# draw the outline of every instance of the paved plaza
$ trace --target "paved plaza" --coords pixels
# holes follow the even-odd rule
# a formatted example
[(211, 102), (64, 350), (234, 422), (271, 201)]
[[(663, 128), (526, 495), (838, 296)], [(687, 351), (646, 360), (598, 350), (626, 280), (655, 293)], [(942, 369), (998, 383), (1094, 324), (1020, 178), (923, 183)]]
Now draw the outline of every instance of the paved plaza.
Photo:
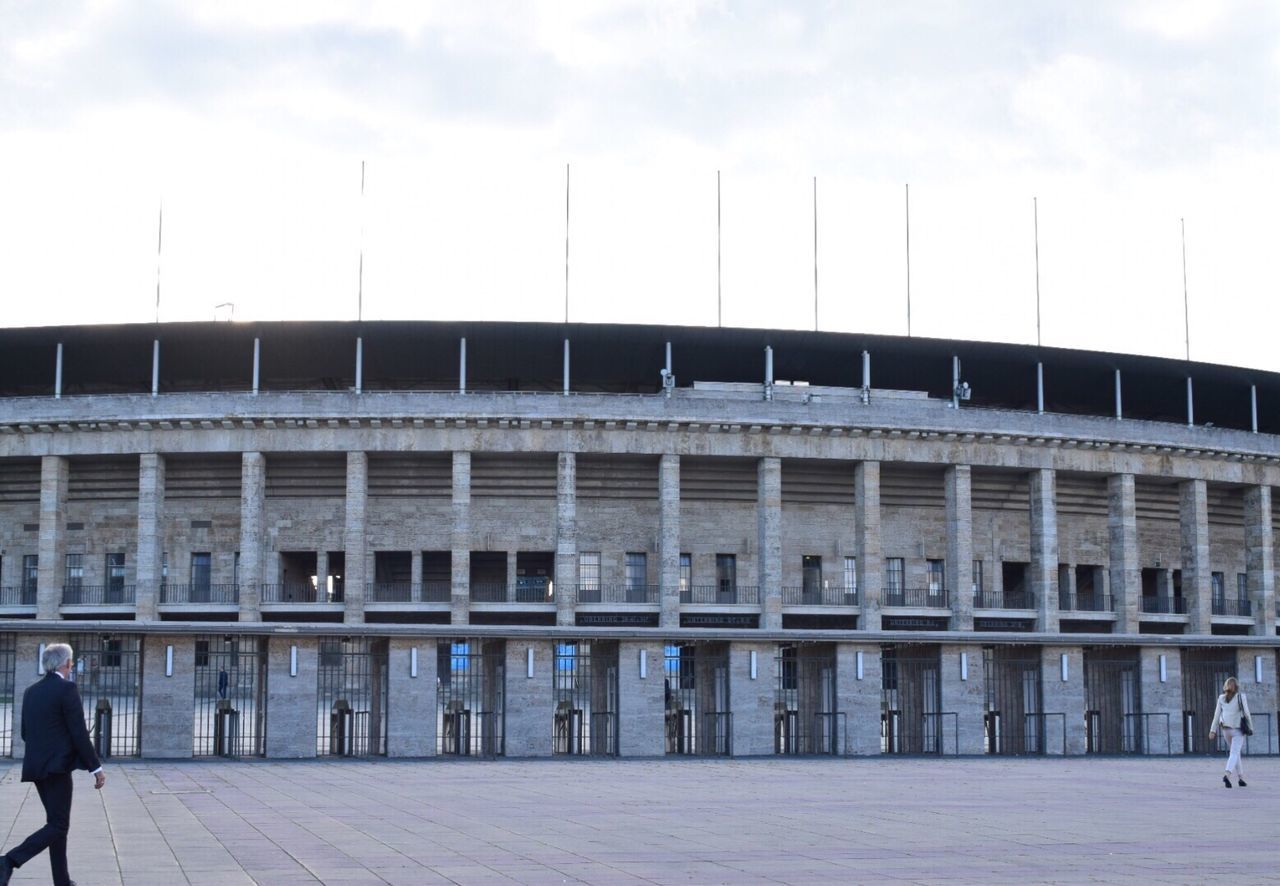
[[(674, 884), (763, 883), (1267, 882), (1280, 880), (1280, 758), (1247, 759), (1248, 788), (1226, 791), (1219, 782), (1220, 759), (871, 759), (193, 762), (110, 763), (108, 787), (96, 794), (87, 775), (77, 775), (70, 867), (80, 886), (93, 884), (526, 883)], [(0, 829), (6, 850), (39, 825), (43, 814), (35, 791), (19, 781), (19, 765), (0, 767)], [(48, 864), (42, 855), (16, 874), (14, 883), (49, 883)]]

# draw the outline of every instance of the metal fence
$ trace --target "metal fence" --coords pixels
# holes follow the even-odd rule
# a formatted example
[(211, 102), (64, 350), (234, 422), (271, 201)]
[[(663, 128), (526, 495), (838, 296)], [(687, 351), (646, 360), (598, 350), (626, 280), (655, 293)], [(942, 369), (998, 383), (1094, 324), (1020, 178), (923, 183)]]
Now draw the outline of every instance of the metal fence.
[(1040, 650), (1035, 647), (1000, 646), (983, 648), (985, 679), (985, 704), (984, 717), (986, 753), (998, 755), (1044, 754), (1046, 750), (1045, 717), (1043, 712)]
[(375, 603), (447, 603), (451, 601), (452, 587), (450, 581), (428, 581), (420, 583), (400, 582), (375, 582), (367, 585), (367, 601)]
[(690, 585), (681, 589), (680, 600), (681, 604), (719, 604), (723, 605), (738, 604), (757, 604), (759, 600), (759, 586), (748, 586), (733, 584), (721, 584), (719, 585)]
[(934, 588), (885, 588), (882, 595), (882, 605), (888, 607), (937, 608), (950, 608), (949, 593), (947, 589)]
[(856, 589), (843, 587), (803, 586), (799, 587), (782, 587), (782, 601), (784, 605), (805, 606), (857, 606), (859, 601)]
[(1033, 591), (1007, 592), (980, 591), (975, 596), (974, 607), (982, 609), (1036, 609), (1036, 598)]
[(660, 601), (661, 587), (656, 585), (578, 585), (577, 590), (577, 601), (581, 603), (656, 604)]
[(16, 691), (16, 636), (12, 634), (0, 634), (0, 758), (12, 756), (12, 749), (14, 710)]
[(1225, 598), (1214, 598), (1211, 602), (1211, 615), (1248, 617), (1252, 615), (1252, 608), (1251, 601), (1247, 599)]
[(728, 644), (716, 642), (667, 644), (664, 653), (664, 694), (665, 698), (664, 735), (664, 752), (673, 755), (730, 755), (732, 751), (732, 716), (730, 712), (728, 662)]
[(596, 755), (613, 756), (618, 754), (618, 646), (617, 641), (571, 641), (556, 643), (553, 672), (553, 690), (555, 705), (553, 720), (553, 753), (564, 755)]
[[(955, 714), (941, 711), (941, 660), (939, 647), (931, 645), (915, 646), (886, 646), (882, 651), (881, 751), (888, 754), (941, 754), (946, 752), (943, 737), (945, 718)], [(958, 731), (957, 740), (951, 753), (958, 753)]]
[(9, 586), (0, 587), (0, 606), (35, 606), (37, 601), (37, 593), (34, 587), (27, 585)]
[(1183, 752), (1189, 754), (1208, 754), (1216, 750), (1208, 738), (1208, 731), (1219, 694), (1226, 679), (1236, 674), (1237, 664), (1234, 649), (1184, 649), (1181, 653), (1183, 709)]
[(113, 584), (99, 585), (69, 584), (63, 586), (62, 601), (63, 605), (131, 605), (135, 603), (135, 586), (131, 584)]
[(1113, 612), (1115, 608), (1113, 595), (1107, 594), (1073, 594), (1062, 592), (1059, 596), (1059, 609), (1063, 611), (1096, 612)]
[(290, 603), (309, 604), (340, 603), (344, 601), (343, 587), (337, 584), (331, 593), (327, 588), (318, 588), (309, 583), (261, 584), (261, 603)]
[(830, 643), (780, 644), (775, 655), (775, 754), (838, 754), (844, 752), (837, 708), (835, 645)]
[(205, 584), (162, 584), (160, 590), (160, 604), (209, 604), (232, 605), (239, 603), (239, 586), (233, 583)]
[(85, 717), (95, 749), (100, 757), (139, 756), (140, 750), (141, 636), (126, 634), (81, 634), (72, 636), (70, 641), (75, 657), (74, 677), (81, 696)]
[(193, 754), (202, 757), (243, 757), (264, 755), (265, 745), (267, 656), (265, 638), (208, 635), (195, 638), (195, 719)]
[(1141, 612), (1149, 614), (1186, 614), (1187, 610), (1186, 599), (1181, 597), (1143, 595), (1141, 599)]
[(320, 641), (318, 676), (318, 703), (317, 756), (358, 757), (384, 755), (386, 751), (388, 640), (378, 638), (349, 637), (322, 637)]
[(440, 641), (437, 647), (437, 752), (443, 755), (468, 756), (501, 756), (505, 751), (505, 642), (500, 640), (455, 639)]
[(1140, 664), (1137, 651), (1125, 652), (1117, 650), (1087, 650), (1084, 657), (1086, 752), (1092, 754), (1147, 754), (1148, 742), (1145, 728), (1149, 719), (1142, 716)]

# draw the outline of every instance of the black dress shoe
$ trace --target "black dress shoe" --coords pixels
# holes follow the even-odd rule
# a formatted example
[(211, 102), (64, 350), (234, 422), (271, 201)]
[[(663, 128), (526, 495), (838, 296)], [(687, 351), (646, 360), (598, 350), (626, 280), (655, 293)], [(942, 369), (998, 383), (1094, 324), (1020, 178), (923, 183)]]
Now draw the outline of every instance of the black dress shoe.
[(6, 886), (9, 884), (14, 868), (12, 863), (7, 856), (0, 856), (0, 886)]
[(1233, 787), (1230, 781), (1228, 776), (1224, 775), (1222, 779), (1225, 787), (1229, 789)]
[(1238, 778), (1238, 783), (1239, 787), (1245, 787), (1248, 785), (1247, 784), (1243, 778)]

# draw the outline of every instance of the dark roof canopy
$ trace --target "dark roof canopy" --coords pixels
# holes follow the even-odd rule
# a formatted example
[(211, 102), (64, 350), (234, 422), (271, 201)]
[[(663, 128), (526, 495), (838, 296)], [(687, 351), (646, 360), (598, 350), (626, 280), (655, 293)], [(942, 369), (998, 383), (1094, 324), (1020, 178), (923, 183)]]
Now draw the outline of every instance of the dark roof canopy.
[(950, 396), (952, 356), (959, 356), (974, 406), (1034, 410), (1036, 406), (1036, 363), (1043, 363), (1047, 411), (1106, 416), (1114, 414), (1114, 371), (1122, 375), (1124, 416), (1185, 423), (1185, 378), (1194, 378), (1196, 422), (1243, 430), (1252, 427), (1250, 388), (1256, 385), (1259, 431), (1280, 434), (1280, 373), (1151, 357), (1008, 344), (809, 331), (606, 324), (394, 322), (183, 323), (0, 329), (0, 396), (48, 395), (54, 391), (57, 346), (62, 346), (64, 394), (145, 393), (151, 390), (153, 341), (160, 341), (159, 392), (250, 390), (255, 339), (259, 339), (261, 390), (342, 390), (354, 387), (356, 339), (362, 339), (364, 390), (457, 390), (460, 342), (466, 338), (468, 390), (560, 391), (563, 383), (563, 339), (571, 342), (571, 388), (577, 392), (657, 392), (668, 341), (679, 387), (698, 382), (762, 382), (765, 346), (773, 347), (774, 378), (828, 386), (861, 387), (861, 352), (871, 353), (873, 388), (925, 391), (940, 398)]

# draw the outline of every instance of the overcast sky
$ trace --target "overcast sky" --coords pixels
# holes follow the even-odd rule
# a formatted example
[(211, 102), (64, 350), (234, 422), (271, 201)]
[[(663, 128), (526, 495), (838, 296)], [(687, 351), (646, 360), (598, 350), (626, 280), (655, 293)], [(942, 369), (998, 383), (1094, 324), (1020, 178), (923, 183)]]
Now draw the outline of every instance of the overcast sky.
[[(907, 333), (906, 184), (910, 183), (911, 331), (915, 335), (1035, 343), (1036, 279), (1033, 197), (1038, 200), (1043, 343), (1179, 357), (1185, 354), (1180, 219), (1185, 218), (1192, 358), (1280, 370), (1280, 173), (1280, 5), (1273, 2), (709, 2), (293, 2), (140, 3), (0, 0), (0, 287), (6, 325), (152, 321), (155, 317), (158, 206), (164, 206), (160, 320), (213, 319), (217, 304), (234, 303), (234, 319), (356, 319), (361, 244), (365, 319), (563, 319), (565, 306), (565, 175), (571, 165), (568, 302), (570, 320), (716, 325), (719, 282), (724, 326), (814, 328), (814, 177), (817, 184), (818, 327), (824, 330)], [(720, 270), (717, 274), (717, 171), (721, 180)]]

